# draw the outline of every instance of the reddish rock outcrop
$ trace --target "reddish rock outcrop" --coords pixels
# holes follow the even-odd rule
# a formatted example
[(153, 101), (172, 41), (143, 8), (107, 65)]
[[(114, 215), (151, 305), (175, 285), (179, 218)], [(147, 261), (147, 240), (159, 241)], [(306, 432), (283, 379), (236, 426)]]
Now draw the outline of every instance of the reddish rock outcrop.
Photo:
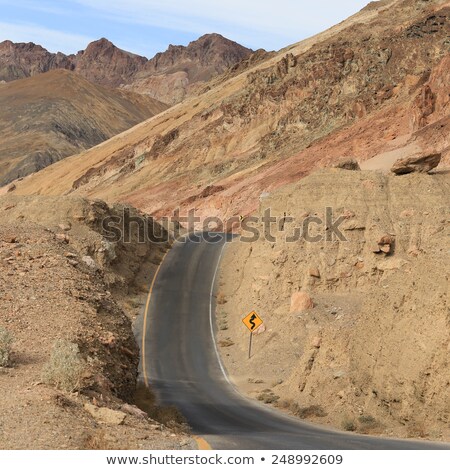
[(439, 152), (435, 154), (428, 155), (422, 156), (415, 156), (409, 157), (402, 159), (397, 160), (390, 170), (397, 175), (401, 175), (415, 172), (422, 173), (427, 173), (429, 172), (438, 166), (441, 160), (442, 156)]

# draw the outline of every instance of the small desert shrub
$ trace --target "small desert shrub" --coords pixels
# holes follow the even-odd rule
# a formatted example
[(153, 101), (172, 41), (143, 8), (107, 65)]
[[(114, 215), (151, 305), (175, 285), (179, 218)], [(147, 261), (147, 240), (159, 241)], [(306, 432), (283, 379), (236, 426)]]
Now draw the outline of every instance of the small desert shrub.
[(353, 432), (356, 431), (357, 427), (353, 419), (348, 418), (344, 418), (341, 425), (345, 431)]
[(328, 415), (321, 406), (317, 405), (313, 405), (306, 407), (300, 407), (298, 403), (290, 402), (287, 407), (292, 413), (302, 419), (306, 419), (316, 417), (324, 417)]
[(11, 348), (13, 339), (10, 333), (4, 328), (0, 326), (0, 367), (8, 367), (10, 364)]
[(146, 412), (150, 418), (158, 422), (174, 431), (180, 432), (189, 433), (190, 429), (185, 418), (179, 410), (174, 406), (158, 405), (155, 395), (153, 391), (142, 383), (138, 383), (135, 396), (135, 402), (138, 406), (138, 407)]
[(83, 450), (112, 450), (117, 447), (114, 447), (104, 431), (96, 431), (93, 433), (85, 435), (84, 440), (82, 447)]
[(270, 389), (265, 389), (267, 390), (263, 390), (263, 392), (258, 395), (257, 398), (260, 402), (261, 401), (266, 404), (276, 404), (278, 401), (280, 397), (274, 394)]
[(424, 438), (428, 437), (428, 433), (425, 426), (423, 422), (416, 422), (409, 424), (409, 425), (407, 429), (407, 437), (410, 438)]
[(375, 431), (380, 429), (381, 425), (373, 416), (367, 415), (363, 415), (358, 418), (359, 423), (360, 423), (359, 427), (359, 431), (364, 434), (364, 433), (368, 433), (372, 431)]
[(68, 391), (72, 391), (76, 389), (80, 386), (83, 369), (83, 363), (79, 353), (79, 349), (76, 344), (66, 340), (57, 340), (54, 345), (49, 359), (42, 372), (42, 382), (54, 385), (59, 388)]

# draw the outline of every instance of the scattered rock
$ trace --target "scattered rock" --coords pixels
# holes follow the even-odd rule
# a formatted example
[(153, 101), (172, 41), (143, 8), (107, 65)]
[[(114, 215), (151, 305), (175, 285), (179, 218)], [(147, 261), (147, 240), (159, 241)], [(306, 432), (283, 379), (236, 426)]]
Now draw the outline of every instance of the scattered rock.
[(98, 407), (88, 403), (84, 405), (85, 410), (98, 422), (101, 423), (113, 425), (121, 425), (124, 421), (126, 416), (125, 412), (117, 411), (104, 407)]
[(292, 294), (291, 299), (291, 304), (290, 311), (291, 313), (296, 312), (301, 312), (310, 309), (314, 308), (314, 304), (312, 298), (305, 292), (299, 291), (301, 292), (296, 292)]
[(391, 251), (391, 245), (389, 244), (385, 244), (387, 245), (381, 245), (380, 247), (380, 251), (386, 254), (389, 254)]
[(333, 372), (333, 377), (334, 379), (338, 379), (344, 377), (346, 375), (345, 371), (341, 370), (336, 370), (334, 371)]
[(377, 242), (376, 244), (372, 244), (370, 248), (373, 253), (381, 253), (390, 254), (392, 251), (395, 242), (395, 238), (394, 236), (389, 234), (384, 234), (386, 235), (381, 236)]
[(384, 235), (379, 239), (377, 243), (381, 246), (384, 245), (390, 245), (394, 243), (395, 239), (393, 236), (388, 234), (389, 235)]
[(439, 165), (442, 157), (442, 153), (437, 153), (424, 156), (414, 156), (401, 159), (397, 160), (392, 167), (390, 171), (397, 175), (402, 175), (411, 173), (415, 172), (422, 173), (428, 173)]
[(130, 404), (124, 404), (121, 406), (121, 410), (126, 413), (136, 417), (140, 419), (146, 419), (148, 418), (148, 414), (146, 412), (135, 406)]
[(97, 266), (95, 261), (92, 257), (88, 256), (83, 256), (82, 258), (82, 262), (86, 264), (89, 268), (93, 269), (97, 269)]
[(62, 242), (67, 243), (69, 242), (69, 236), (67, 234), (61, 233), (59, 233), (55, 235), (55, 237), (56, 239)]
[(311, 346), (318, 349), (321, 347), (321, 343), (322, 341), (321, 337), (317, 337), (319, 336), (315, 337), (314, 337), (311, 342)]
[(57, 226), (63, 231), (67, 231), (71, 230), (71, 226), (70, 222), (68, 223), (62, 223)]
[(309, 269), (309, 275), (312, 277), (316, 278), (320, 278), (320, 272), (317, 266), (311, 266)]

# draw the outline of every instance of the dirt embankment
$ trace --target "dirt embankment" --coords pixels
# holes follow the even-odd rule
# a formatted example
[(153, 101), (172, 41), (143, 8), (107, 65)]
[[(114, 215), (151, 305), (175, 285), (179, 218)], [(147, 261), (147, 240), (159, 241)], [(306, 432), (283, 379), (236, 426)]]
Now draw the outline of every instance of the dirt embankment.
[[(300, 417), (346, 430), (403, 437), (415, 437), (449, 440), (449, 383), (450, 317), (448, 302), (450, 267), (448, 245), (449, 225), (450, 179), (448, 174), (395, 176), (374, 172), (330, 169), (314, 173), (296, 184), (270, 195), (261, 202), (260, 215), (269, 206), (276, 217), (293, 216), (300, 228), (306, 217), (318, 217), (323, 220), (326, 207), (332, 208), (335, 217), (344, 217), (341, 229), (346, 240), (285, 242), (285, 233), (292, 234), (293, 223), (284, 220), (285, 232), (271, 229), (276, 241), (261, 240), (253, 243), (234, 242), (228, 249), (223, 262), (217, 313), (220, 330), (218, 340), (226, 367), (233, 381), (249, 395), (289, 410)], [(249, 335), (240, 318), (255, 309), (266, 323), (253, 339), (253, 356), (247, 360)], [(311, 224), (311, 236), (329, 234), (317, 221)]]
[(193, 447), (192, 440), (180, 430), (176, 431), (155, 421), (132, 405), (135, 392), (139, 352), (132, 330), (132, 321), (139, 313), (141, 299), (155, 270), (168, 246), (148, 242), (138, 244), (136, 228), (131, 231), (130, 243), (114, 242), (104, 239), (100, 225), (106, 216), (122, 216), (123, 206), (110, 207), (99, 201), (89, 202), (81, 198), (21, 197), (7, 196), (0, 199), (0, 356), (5, 360), (4, 350), (10, 349), (7, 367), (0, 367), (0, 447), (6, 449), (184, 449)]

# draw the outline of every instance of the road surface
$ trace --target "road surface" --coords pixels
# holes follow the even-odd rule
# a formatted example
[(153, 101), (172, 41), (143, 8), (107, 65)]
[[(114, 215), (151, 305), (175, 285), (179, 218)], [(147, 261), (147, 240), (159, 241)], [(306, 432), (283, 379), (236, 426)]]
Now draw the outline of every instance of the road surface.
[(215, 331), (214, 300), (213, 292), (217, 270), (226, 241), (225, 236), (214, 234), (216, 242), (211, 241), (176, 243), (164, 260), (154, 280), (147, 303), (141, 338), (142, 343), (141, 373), (144, 379), (153, 389), (162, 404), (177, 406), (187, 419), (195, 434), (202, 437), (212, 449), (233, 450), (267, 449), (274, 450), (290, 449), (295, 450), (382, 449), (409, 449), (446, 448), (442, 444), (419, 441), (404, 441), (370, 437), (335, 431), (310, 424), (282, 413), (243, 396), (229, 383), (219, 357), (213, 335)]

